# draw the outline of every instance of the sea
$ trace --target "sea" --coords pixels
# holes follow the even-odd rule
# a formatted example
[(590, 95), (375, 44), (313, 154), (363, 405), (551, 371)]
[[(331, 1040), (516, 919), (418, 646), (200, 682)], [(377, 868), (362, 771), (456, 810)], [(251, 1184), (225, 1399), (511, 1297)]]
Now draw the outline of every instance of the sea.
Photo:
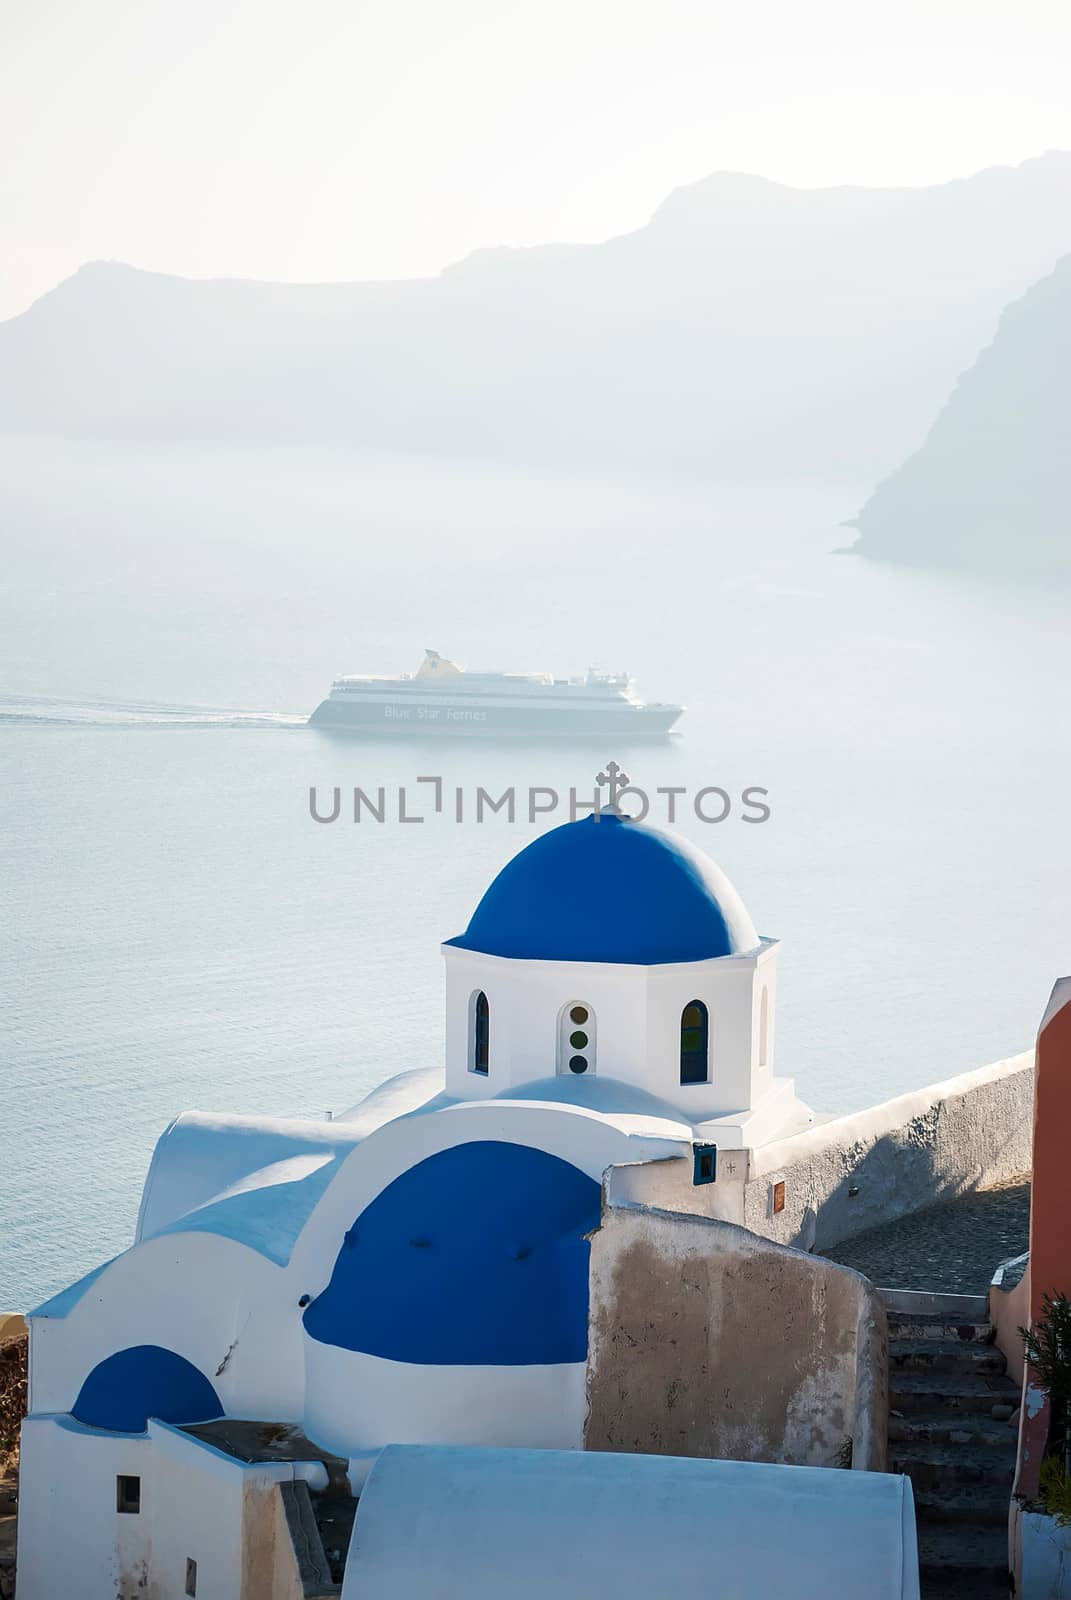
[[(820, 1112), (847, 1112), (1030, 1047), (1053, 980), (1071, 970), (1068, 730), (1071, 726), (1069, 593), (1042, 584), (876, 564), (839, 551), (868, 486), (737, 487), (643, 471), (579, 472), (289, 449), (5, 439), (0, 445), (0, 840), (3, 910), (0, 926), (0, 1311), (23, 1310), (130, 1244), (153, 1141), (184, 1108), (320, 1117), (346, 1109), (389, 1075), (442, 1060), (442, 940), (460, 932), (494, 872), (539, 830), (568, 819), (569, 789), (590, 798), (596, 775), (616, 760), (651, 800), (650, 821), (674, 826), (711, 853), (737, 885), (762, 933), (782, 940), (775, 1065)], [(416, 733), (358, 742), (304, 725), (336, 673), (415, 671), (427, 647), (474, 668), (555, 673), (629, 669), (644, 697), (684, 703), (679, 735), (663, 743), (447, 742)], [(473, 814), (476, 789), (516, 793), (516, 814)], [(384, 820), (353, 820), (352, 789), (384, 795)], [(337, 822), (314, 821), (309, 796), (328, 815), (335, 786), (343, 798)], [(744, 789), (765, 790), (766, 820), (741, 803)], [(666, 788), (684, 789), (668, 823)]]

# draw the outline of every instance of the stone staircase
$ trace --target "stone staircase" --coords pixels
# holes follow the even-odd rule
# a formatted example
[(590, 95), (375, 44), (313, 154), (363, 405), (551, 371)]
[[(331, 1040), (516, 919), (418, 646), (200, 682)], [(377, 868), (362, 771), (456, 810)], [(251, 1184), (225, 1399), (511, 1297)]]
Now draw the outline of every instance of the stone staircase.
[(280, 1484), (280, 1492), (304, 1600), (327, 1600), (342, 1593), (346, 1563), (358, 1502), (350, 1487), (345, 1464), (340, 1458), (325, 1455), (324, 1463), (328, 1472), (328, 1485), (323, 1491), (311, 1491), (307, 1482), (298, 1479)]
[(316, 1524), (332, 1581), (341, 1593), (349, 1546), (351, 1541), (359, 1498), (354, 1496), (344, 1474), (332, 1473), (328, 1490), (313, 1497), (312, 1506)]
[(889, 1470), (906, 1474), (912, 1480), (917, 1520), (923, 1600), (1006, 1600), (1009, 1594), (1008, 1517), (1018, 1434), (1011, 1421), (1019, 1406), (1019, 1393), (995, 1344), (985, 1296), (939, 1295), (908, 1291), (883, 1291), (889, 1319)]

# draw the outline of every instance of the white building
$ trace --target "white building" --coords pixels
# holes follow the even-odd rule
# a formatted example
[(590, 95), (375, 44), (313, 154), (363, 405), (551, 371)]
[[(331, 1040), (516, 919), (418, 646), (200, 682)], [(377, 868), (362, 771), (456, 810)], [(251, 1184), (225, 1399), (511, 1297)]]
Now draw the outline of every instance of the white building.
[[(440, 1447), (387, 1447), (376, 1463), (358, 1514), (360, 1535), (346, 1577), (354, 1599), (403, 1600), (509, 1595), (512, 1600), (587, 1600), (603, 1595), (619, 1600), (652, 1600), (693, 1595), (735, 1599), (751, 1595), (788, 1595), (794, 1600), (917, 1600), (919, 1589), (914, 1512), (909, 1481), (899, 1475), (643, 1455), (454, 1449)], [(420, 1506), (419, 1541), (413, 1538), (414, 1506)]]
[[(483, 896), (464, 934), (443, 946), (447, 966), (446, 1065), (397, 1076), (336, 1121), (317, 1122), (184, 1114), (162, 1135), (149, 1168), (133, 1247), (31, 1314), (30, 1415), (24, 1428), (19, 1540), (19, 1600), (113, 1600), (138, 1594), (289, 1597), (278, 1567), (271, 1587), (249, 1587), (250, 1564), (285, 1543), (279, 1504), (292, 1519), (340, 1466), (357, 1492), (383, 1447), (400, 1444), (577, 1450), (584, 1443), (589, 1236), (599, 1226), (603, 1178), (614, 1167), (667, 1162), (696, 1190), (718, 1183), (717, 1148), (746, 1150), (799, 1129), (811, 1118), (774, 1066), (777, 943), (758, 936), (736, 892), (711, 862), (687, 843), (606, 812), (543, 834), (506, 865)], [(254, 1449), (235, 1441), (233, 1418), (261, 1424)]]

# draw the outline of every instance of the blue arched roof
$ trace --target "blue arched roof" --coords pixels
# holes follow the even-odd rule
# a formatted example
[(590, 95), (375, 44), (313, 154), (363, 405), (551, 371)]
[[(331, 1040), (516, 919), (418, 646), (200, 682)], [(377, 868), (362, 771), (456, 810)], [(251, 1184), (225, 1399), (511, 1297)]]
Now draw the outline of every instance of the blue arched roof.
[(156, 1345), (143, 1345), (120, 1350), (97, 1365), (85, 1379), (71, 1413), (76, 1419), (90, 1426), (125, 1433), (143, 1432), (150, 1417), (177, 1424), (208, 1421), (223, 1415), (223, 1408), (211, 1383), (193, 1364), (175, 1352)]
[(606, 812), (555, 828), (532, 842), (504, 867), (483, 895), (464, 934), (448, 942), (465, 949), (511, 958), (649, 965), (723, 957), (752, 949), (760, 942), (747, 911), (729, 880), (704, 853), (684, 839)]
[(346, 1235), (329, 1284), (305, 1311), (304, 1328), (318, 1342), (407, 1363), (441, 1365), (543, 1365), (583, 1361), (588, 1351), (588, 1234), (599, 1225), (601, 1186), (570, 1163), (540, 1149), (498, 1141), (473, 1141), (454, 1146), (423, 1159), (391, 1182), (358, 1217)]

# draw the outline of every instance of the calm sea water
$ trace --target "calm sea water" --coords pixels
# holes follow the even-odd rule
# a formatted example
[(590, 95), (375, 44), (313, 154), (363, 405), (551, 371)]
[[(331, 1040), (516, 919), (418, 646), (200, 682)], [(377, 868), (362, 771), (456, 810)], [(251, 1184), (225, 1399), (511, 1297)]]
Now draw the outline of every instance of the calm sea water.
[[(1066, 594), (877, 566), (830, 554), (858, 491), (728, 491), (702, 483), (564, 476), (319, 454), (146, 450), (9, 442), (0, 446), (0, 516), (6, 548), (0, 595), (0, 745), (4, 913), (0, 927), (3, 1171), (0, 1193), (0, 1310), (27, 1306), (129, 1243), (152, 1141), (176, 1112), (189, 1107), (315, 1115), (349, 1105), (386, 1076), (441, 1056), (441, 939), (460, 931), (485, 883), (533, 831), (524, 820), (455, 825), (449, 811), (420, 825), (315, 825), (307, 813), (310, 784), (395, 788), (436, 773), (452, 788), (583, 787), (615, 755), (641, 784), (768, 788), (770, 822), (681, 823), (733, 876), (762, 932), (783, 938), (777, 1062), (819, 1110), (852, 1109), (1028, 1046), (1054, 977), (1071, 969), (1071, 856), (1067, 844), (1071, 661)], [(590, 663), (630, 668), (645, 695), (687, 703), (680, 740), (636, 749), (340, 742), (301, 724), (336, 672), (414, 669), (428, 645), (475, 667), (581, 673)]]

